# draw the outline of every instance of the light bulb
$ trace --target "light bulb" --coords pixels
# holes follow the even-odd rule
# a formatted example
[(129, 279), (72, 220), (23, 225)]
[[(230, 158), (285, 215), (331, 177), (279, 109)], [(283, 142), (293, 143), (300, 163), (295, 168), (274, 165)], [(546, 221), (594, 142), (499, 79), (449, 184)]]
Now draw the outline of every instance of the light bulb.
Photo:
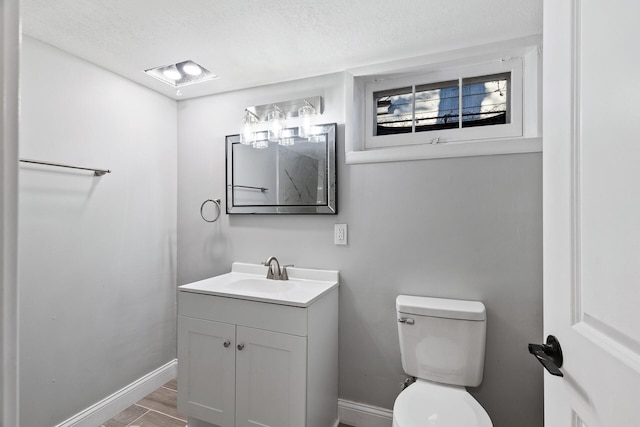
[(283, 124), (284, 118), (284, 113), (276, 108), (269, 112), (267, 116), (268, 126), (268, 140), (271, 141), (278, 142), (281, 137), (282, 130), (284, 126)]
[(181, 79), (182, 77), (181, 73), (179, 72), (175, 66), (171, 66), (163, 71), (163, 75), (167, 78), (176, 81)]
[(241, 134), (241, 141), (239, 141), (243, 144), (252, 144), (254, 139), (254, 134), (252, 131), (251, 126), (249, 126), (245, 125)]
[(188, 62), (190, 63), (187, 63), (182, 67), (183, 71), (189, 75), (193, 76), (197, 76), (201, 74), (202, 73), (202, 69), (196, 64), (192, 62)]
[(311, 132), (311, 127), (312, 129), (311, 122), (312, 117), (316, 114), (315, 108), (309, 105), (305, 105), (298, 110), (298, 115), (301, 119), (301, 123), (298, 129), (298, 133), (299, 137), (304, 138), (310, 136)]
[(242, 122), (242, 130), (240, 136), (240, 142), (243, 144), (253, 144), (256, 138), (255, 131), (255, 124), (258, 122), (254, 115), (247, 110), (245, 111)]

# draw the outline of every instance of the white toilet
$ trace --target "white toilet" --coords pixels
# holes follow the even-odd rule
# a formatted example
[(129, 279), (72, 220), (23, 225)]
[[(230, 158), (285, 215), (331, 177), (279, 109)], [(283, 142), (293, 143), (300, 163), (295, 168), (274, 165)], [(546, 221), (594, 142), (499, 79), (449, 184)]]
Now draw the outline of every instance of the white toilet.
[(486, 320), (485, 306), (480, 302), (401, 295), (396, 300), (398, 328), (403, 369), (409, 375), (417, 377), (417, 381), (401, 392), (395, 401), (393, 411), (393, 427), (493, 427), (492, 423), (484, 408), (466, 391), (465, 386), (478, 386), (482, 380), (485, 350)]

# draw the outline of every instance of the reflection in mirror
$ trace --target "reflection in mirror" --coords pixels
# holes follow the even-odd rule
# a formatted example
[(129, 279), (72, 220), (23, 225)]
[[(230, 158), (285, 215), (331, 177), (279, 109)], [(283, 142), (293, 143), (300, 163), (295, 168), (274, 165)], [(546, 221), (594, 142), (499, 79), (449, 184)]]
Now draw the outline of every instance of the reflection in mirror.
[(283, 129), (279, 142), (268, 141), (267, 132), (257, 132), (252, 144), (242, 144), (239, 135), (226, 136), (227, 213), (232, 214), (337, 214), (336, 179), (336, 124), (326, 124), (313, 126), (307, 137), (299, 137), (298, 128)]

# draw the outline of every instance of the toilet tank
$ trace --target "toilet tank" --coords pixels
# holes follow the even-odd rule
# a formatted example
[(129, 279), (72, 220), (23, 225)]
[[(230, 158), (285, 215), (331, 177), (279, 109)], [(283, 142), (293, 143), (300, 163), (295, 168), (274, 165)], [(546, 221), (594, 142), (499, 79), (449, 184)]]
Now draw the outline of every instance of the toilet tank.
[(483, 302), (401, 295), (396, 300), (399, 338), (403, 369), (408, 374), (419, 378), (446, 384), (475, 387), (481, 383), (483, 374), (486, 332), (486, 311)]

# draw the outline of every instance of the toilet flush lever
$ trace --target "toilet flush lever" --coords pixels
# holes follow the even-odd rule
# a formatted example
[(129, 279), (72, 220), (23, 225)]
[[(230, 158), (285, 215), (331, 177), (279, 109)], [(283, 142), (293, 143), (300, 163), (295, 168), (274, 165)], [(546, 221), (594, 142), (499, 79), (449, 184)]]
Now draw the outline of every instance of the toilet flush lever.
[(408, 325), (412, 325), (415, 323), (414, 319), (410, 318), (399, 318), (398, 321), (399, 323), (403, 323)]

